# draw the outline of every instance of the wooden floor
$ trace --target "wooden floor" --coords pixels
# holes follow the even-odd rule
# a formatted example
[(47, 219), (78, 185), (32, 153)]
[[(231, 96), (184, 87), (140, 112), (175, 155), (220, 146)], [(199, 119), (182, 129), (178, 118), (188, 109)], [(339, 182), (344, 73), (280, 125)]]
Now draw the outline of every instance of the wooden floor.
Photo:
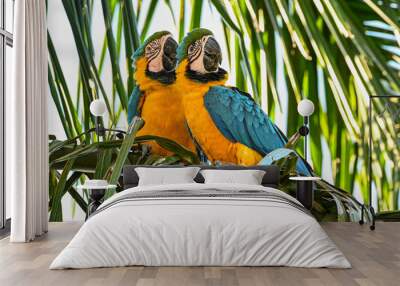
[(0, 241), (0, 286), (35, 285), (71, 286), (80, 285), (133, 285), (142, 286), (165, 285), (169, 286), (190, 285), (223, 285), (230, 286), (241, 285), (246, 286), (277, 285), (378, 285), (386, 286), (400, 285), (400, 223), (378, 223), (376, 231), (372, 232), (365, 226), (349, 223), (329, 223), (323, 224), (324, 228), (351, 262), (354, 268), (348, 270), (330, 269), (310, 269), (279, 267), (134, 267), (79, 270), (48, 270), (48, 266), (54, 258), (58, 254), (80, 227), (80, 223), (51, 223), (49, 234), (29, 244), (10, 244), (7, 238)]

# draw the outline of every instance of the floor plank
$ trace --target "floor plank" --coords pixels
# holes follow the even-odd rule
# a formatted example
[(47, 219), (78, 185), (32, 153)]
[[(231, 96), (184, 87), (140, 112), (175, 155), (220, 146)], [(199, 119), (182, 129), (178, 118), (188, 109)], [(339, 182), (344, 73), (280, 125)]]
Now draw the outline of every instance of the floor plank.
[(219, 285), (236, 286), (297, 285), (312, 286), (327, 285), (384, 286), (399, 285), (400, 263), (400, 223), (378, 223), (375, 231), (370, 231), (367, 226), (362, 226), (352, 223), (326, 223), (322, 225), (331, 238), (345, 254), (352, 264), (353, 268), (348, 270), (338, 269), (313, 269), (278, 267), (132, 267), (77, 270), (62, 270), (52, 271), (48, 270), (48, 266), (55, 257), (66, 245), (80, 227), (81, 223), (50, 223), (49, 233), (29, 244), (10, 244), (7, 238), (0, 240), (0, 286), (51, 285), (63, 286), (82, 285), (86, 286), (95, 285), (177, 286), (215, 286)]

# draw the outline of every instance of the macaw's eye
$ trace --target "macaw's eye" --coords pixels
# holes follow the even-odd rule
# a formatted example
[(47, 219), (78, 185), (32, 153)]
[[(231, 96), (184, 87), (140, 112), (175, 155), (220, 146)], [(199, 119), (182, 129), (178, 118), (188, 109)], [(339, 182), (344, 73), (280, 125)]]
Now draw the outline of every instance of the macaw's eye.
[(151, 43), (147, 45), (145, 49), (145, 52), (147, 56), (149, 56), (153, 54), (155, 49), (154, 48), (154, 47)]
[(151, 42), (146, 46), (145, 51), (145, 56), (150, 60), (154, 59), (159, 53), (161, 49), (161, 44), (159, 40), (159, 39), (156, 40)]
[(193, 53), (194, 49), (194, 46), (192, 45), (190, 45), (188, 49), (188, 53), (191, 53), (189, 54)]

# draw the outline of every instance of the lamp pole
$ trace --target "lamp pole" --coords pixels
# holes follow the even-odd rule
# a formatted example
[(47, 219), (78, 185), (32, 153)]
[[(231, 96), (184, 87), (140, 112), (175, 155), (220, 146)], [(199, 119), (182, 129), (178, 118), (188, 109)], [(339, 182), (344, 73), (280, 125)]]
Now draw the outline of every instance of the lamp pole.
[(309, 118), (310, 117), (306, 116), (304, 118), (304, 126), (305, 126), (307, 130), (307, 135), (306, 133), (304, 140), (305, 138), (304, 143), (304, 152), (305, 160), (308, 161), (308, 135), (310, 131), (309, 126)]

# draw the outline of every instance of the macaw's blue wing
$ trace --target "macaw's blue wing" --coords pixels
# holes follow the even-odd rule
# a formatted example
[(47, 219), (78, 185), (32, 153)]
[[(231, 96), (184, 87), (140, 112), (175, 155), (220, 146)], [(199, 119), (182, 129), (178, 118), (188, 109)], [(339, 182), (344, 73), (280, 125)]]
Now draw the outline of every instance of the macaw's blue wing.
[(128, 106), (128, 124), (130, 124), (134, 116), (140, 116), (140, 106), (141, 106), (140, 102), (142, 98), (142, 93), (137, 85), (132, 92), (131, 96), (129, 97)]
[(312, 176), (312, 171), (310, 166), (299, 156), (297, 152), (291, 149), (283, 148), (279, 148), (267, 154), (258, 164), (259, 165), (270, 165), (284, 158), (291, 156), (297, 157), (296, 168), (297, 172), (305, 176)]
[(278, 148), (284, 147), (287, 141), (285, 137), (275, 124), (272, 123), (268, 117), (250, 96), (236, 89), (222, 86), (216, 86), (209, 89), (204, 98), (206, 109), (207, 109), (215, 124), (226, 138), (233, 142), (238, 142), (247, 146), (255, 150), (261, 154), (265, 155)]
[[(226, 138), (233, 142), (238, 142), (247, 146), (264, 156), (279, 148), (283, 148), (287, 142), (287, 139), (280, 129), (272, 122), (267, 115), (251, 97), (251, 96), (235, 88), (220, 86), (214, 86), (208, 91), (204, 98), (206, 108), (217, 127)], [(311, 169), (301, 157), (297, 162), (297, 171), (304, 175), (311, 175)]]

